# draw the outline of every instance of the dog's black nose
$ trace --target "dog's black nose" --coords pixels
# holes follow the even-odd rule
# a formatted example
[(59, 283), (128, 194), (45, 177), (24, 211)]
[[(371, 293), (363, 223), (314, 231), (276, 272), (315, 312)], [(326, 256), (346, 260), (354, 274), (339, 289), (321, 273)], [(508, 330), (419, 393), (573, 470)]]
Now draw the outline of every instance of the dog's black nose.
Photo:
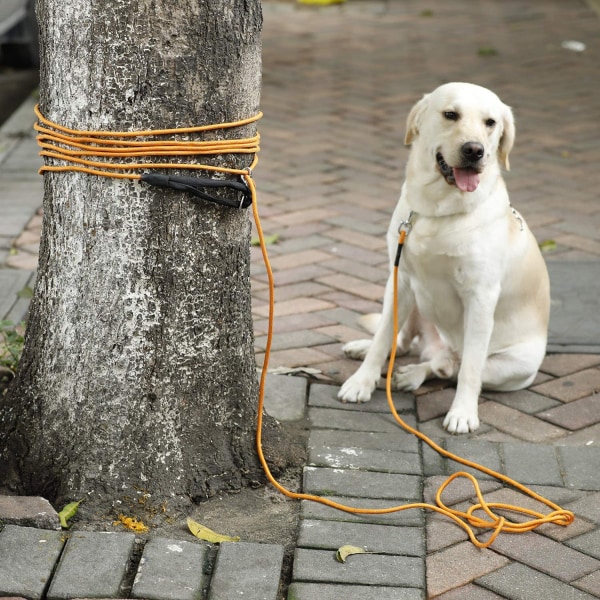
[(479, 161), (484, 155), (484, 149), (483, 145), (477, 142), (466, 142), (461, 148), (461, 153), (465, 160), (471, 163), (475, 163)]

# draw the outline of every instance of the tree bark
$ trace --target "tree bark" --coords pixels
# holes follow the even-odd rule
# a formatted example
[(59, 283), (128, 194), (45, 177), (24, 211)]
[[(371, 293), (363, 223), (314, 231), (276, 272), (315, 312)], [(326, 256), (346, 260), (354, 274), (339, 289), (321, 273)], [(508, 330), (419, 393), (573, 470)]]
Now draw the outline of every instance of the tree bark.
[[(59, 500), (86, 498), (100, 505), (140, 489), (175, 504), (205, 498), (225, 489), (235, 489), (260, 476), (254, 446), (257, 389), (250, 302), (249, 253), (250, 224), (247, 212), (206, 203), (195, 205), (185, 193), (149, 187), (136, 183), (70, 172), (45, 174), (44, 219), (38, 276), (27, 328), (26, 343), (18, 374), (3, 408), (0, 428), (6, 431), (0, 476), (22, 480), (22, 491)], [(71, 128), (116, 131), (181, 127), (233, 121), (255, 115), (259, 106), (261, 9), (259, 0), (38, 0), (38, 16), (41, 27), (41, 111), (50, 119)], [(249, 157), (215, 157), (215, 164), (245, 168)], [(224, 138), (253, 136), (254, 125), (222, 133)]]

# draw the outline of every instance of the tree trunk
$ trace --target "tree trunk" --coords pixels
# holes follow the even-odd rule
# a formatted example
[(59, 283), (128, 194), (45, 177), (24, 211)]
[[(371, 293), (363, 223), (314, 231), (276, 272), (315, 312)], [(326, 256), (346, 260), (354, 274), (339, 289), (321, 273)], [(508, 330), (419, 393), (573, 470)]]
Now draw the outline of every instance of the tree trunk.
[[(254, 446), (257, 389), (250, 302), (249, 253), (250, 222), (246, 211), (209, 204), (194, 205), (187, 194), (120, 180), (70, 172), (45, 174), (44, 219), (38, 276), (19, 373), (4, 405), (0, 427), (6, 434), (0, 477), (22, 481), (22, 491), (59, 500), (86, 498), (100, 505), (141, 489), (171, 503), (203, 499), (225, 489), (237, 489), (260, 474)], [(255, 115), (259, 106), (261, 13), (259, 0), (38, 0), (38, 16), (41, 27), (41, 112), (51, 120), (71, 128), (116, 131), (181, 127), (233, 121)], [(246, 156), (215, 157), (214, 163), (244, 168), (251, 160)], [(237, 138), (255, 134), (253, 124), (221, 135)]]

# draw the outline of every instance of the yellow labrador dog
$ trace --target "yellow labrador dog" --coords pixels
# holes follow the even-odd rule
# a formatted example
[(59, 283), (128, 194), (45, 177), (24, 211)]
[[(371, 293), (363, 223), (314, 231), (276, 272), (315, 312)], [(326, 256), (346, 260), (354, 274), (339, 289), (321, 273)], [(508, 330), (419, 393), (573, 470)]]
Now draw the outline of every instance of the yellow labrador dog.
[(398, 390), (414, 390), (431, 377), (451, 378), (457, 381), (455, 397), (443, 425), (451, 433), (466, 433), (479, 427), (478, 399), (481, 389), (508, 391), (524, 388), (533, 381), (545, 353), (550, 302), (548, 273), (537, 243), (521, 215), (511, 207), (500, 167), (509, 168), (508, 157), (514, 142), (515, 130), (511, 110), (490, 90), (468, 83), (448, 83), (425, 95), (409, 112), (405, 143), (412, 145), (401, 194), (387, 233), (390, 269), (381, 315), (372, 341), (361, 340), (347, 344), (343, 350), (352, 358), (365, 358), (358, 370), (342, 386), (337, 397), (345, 402), (367, 402), (377, 384), (392, 343), (393, 283), (391, 272), (397, 249), (399, 227), (408, 220), (410, 228), (400, 262), (398, 282), (398, 319), (404, 325), (399, 337), (401, 350), (407, 350), (414, 336), (420, 337), (422, 363), (402, 367), (394, 374), (393, 385)]

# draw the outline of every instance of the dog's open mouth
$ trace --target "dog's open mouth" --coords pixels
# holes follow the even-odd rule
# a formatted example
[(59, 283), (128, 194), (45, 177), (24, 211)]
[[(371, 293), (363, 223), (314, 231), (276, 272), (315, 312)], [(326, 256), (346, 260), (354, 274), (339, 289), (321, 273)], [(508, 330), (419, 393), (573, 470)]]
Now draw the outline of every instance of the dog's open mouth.
[(479, 184), (479, 172), (475, 169), (471, 167), (460, 168), (458, 167), (449, 167), (440, 151), (436, 155), (437, 166), (441, 174), (445, 179), (448, 184), (457, 186), (462, 192), (472, 192), (476, 190)]

